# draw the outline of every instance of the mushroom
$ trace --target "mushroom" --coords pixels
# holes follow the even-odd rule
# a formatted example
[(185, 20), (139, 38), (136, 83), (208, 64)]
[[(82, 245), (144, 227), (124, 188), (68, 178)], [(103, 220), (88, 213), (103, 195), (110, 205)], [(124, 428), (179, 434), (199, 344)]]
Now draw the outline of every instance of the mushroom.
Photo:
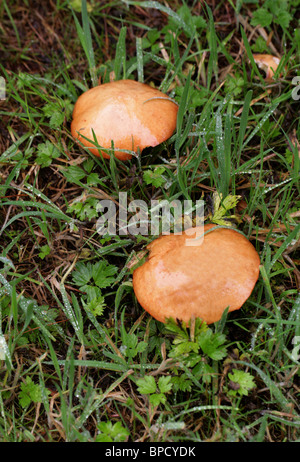
[[(156, 319), (164, 323), (169, 318), (177, 319), (183, 321), (187, 324), (193, 318), (199, 318), (209, 324), (220, 320), (225, 309), (229, 306), (229, 312), (239, 309), (249, 297), (255, 285), (259, 275), (260, 260), (257, 252), (249, 240), (237, 231), (229, 228), (219, 228), (212, 224), (207, 224), (202, 227), (191, 228), (181, 233), (161, 236), (150, 243), (147, 247), (150, 252), (146, 261), (133, 271), (133, 288), (139, 304)], [(196, 243), (201, 234), (202, 239)]]
[[(99, 156), (99, 151), (94, 142), (96, 136), (98, 145), (108, 150), (112, 148), (113, 144), (115, 156), (120, 159), (125, 160), (132, 158), (132, 154), (124, 151), (131, 151), (138, 152), (149, 146), (153, 147), (168, 139), (173, 133), (176, 127), (178, 105), (165, 94), (149, 85), (131, 80), (120, 80), (97, 86), (84, 92), (78, 99), (73, 110), (73, 119), (71, 125), (71, 132), (74, 137), (79, 139), (93, 154)], [(101, 150), (101, 154), (105, 158), (111, 157), (107, 151)]]
[(253, 54), (254, 61), (255, 61), (259, 68), (263, 70), (266, 74), (266, 80), (271, 79), (272, 79), (280, 62), (280, 58), (277, 57), (272, 55), (264, 54)]

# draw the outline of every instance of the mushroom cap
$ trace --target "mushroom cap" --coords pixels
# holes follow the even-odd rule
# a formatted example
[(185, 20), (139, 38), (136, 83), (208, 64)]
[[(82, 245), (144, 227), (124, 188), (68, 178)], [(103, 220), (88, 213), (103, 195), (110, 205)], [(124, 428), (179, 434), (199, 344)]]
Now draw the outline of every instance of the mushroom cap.
[(197, 245), (190, 245), (189, 239), (194, 238), (196, 233), (202, 234), (217, 225), (208, 224), (203, 227), (193, 228), (194, 234), (190, 230), (180, 233), (162, 236), (156, 239), (147, 246), (150, 251), (147, 261), (133, 271), (133, 288), (138, 301), (143, 308), (159, 321), (164, 322), (169, 318), (178, 319), (187, 323), (193, 317), (200, 318), (208, 324), (213, 323), (221, 319), (224, 310), (229, 306), (229, 312), (240, 308), (251, 294), (259, 275), (260, 260), (258, 254), (253, 246), (243, 235), (232, 229), (217, 228), (207, 233)]
[(259, 68), (263, 70), (266, 74), (266, 79), (272, 79), (280, 62), (280, 58), (277, 57), (272, 55), (264, 54), (253, 54), (254, 61), (255, 61)]
[[(169, 138), (173, 133), (176, 127), (178, 107), (169, 97), (160, 91), (142, 83), (131, 80), (120, 80), (97, 86), (85, 92), (80, 96), (75, 104), (71, 126), (71, 132), (74, 137), (79, 139), (93, 154), (98, 156), (99, 152), (93, 143), (86, 140), (80, 134), (92, 141), (94, 140), (93, 131), (97, 138), (98, 144), (104, 148), (111, 149), (113, 140), (116, 157), (123, 160), (131, 159), (132, 155), (118, 150), (142, 151), (145, 147), (158, 145)], [(101, 151), (102, 156), (106, 158), (111, 157), (107, 152)]]

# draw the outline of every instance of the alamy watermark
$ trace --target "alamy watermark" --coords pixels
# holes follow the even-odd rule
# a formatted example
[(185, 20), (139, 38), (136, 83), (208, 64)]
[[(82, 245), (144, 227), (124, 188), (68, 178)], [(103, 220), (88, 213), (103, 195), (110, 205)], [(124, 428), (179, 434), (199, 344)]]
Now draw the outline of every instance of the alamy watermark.
[(295, 87), (292, 91), (292, 93), (291, 95), (294, 100), (300, 100), (300, 76), (295, 76), (292, 80), (292, 84), (296, 86)]
[(292, 340), (292, 345), (293, 343), (294, 347), (291, 354), (293, 360), (297, 362), (298, 361), (300, 361), (300, 336), (295, 336)]
[(0, 101), (6, 99), (6, 83), (4, 77), (0, 76)]
[(97, 220), (96, 225), (97, 233), (101, 235), (117, 235), (121, 236), (132, 235), (136, 236), (139, 235), (148, 236), (165, 235), (175, 233), (197, 234), (192, 238), (187, 240), (187, 245), (200, 245), (203, 234), (204, 212), (204, 200), (197, 200), (194, 204), (192, 200), (151, 200), (150, 203), (140, 199), (134, 200), (128, 203), (127, 192), (119, 192), (118, 201), (113, 201), (108, 199), (100, 200), (96, 206), (96, 210), (100, 216)]

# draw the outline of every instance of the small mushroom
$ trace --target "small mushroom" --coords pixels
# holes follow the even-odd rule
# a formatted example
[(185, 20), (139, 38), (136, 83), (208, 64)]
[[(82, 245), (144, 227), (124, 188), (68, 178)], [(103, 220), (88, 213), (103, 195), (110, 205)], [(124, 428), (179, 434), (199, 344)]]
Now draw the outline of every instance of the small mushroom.
[[(150, 146), (154, 147), (166, 140), (172, 135), (176, 127), (178, 107), (168, 96), (146, 84), (130, 80), (120, 80), (97, 86), (85, 92), (78, 98), (73, 111), (73, 119), (71, 125), (71, 132), (73, 137), (77, 138), (95, 155), (99, 156), (99, 151), (95, 144), (94, 140), (96, 136), (98, 145), (106, 149), (111, 149), (113, 142), (115, 156), (120, 159), (125, 160), (132, 158), (132, 154), (123, 151), (132, 151), (136, 152)], [(103, 150), (101, 153), (104, 158), (110, 158), (109, 152)]]
[(263, 70), (266, 74), (266, 80), (272, 79), (280, 62), (279, 58), (275, 56), (266, 54), (253, 54), (254, 61), (255, 61), (259, 68)]
[[(239, 309), (249, 297), (255, 285), (259, 275), (260, 260), (258, 254), (252, 244), (239, 232), (229, 228), (217, 228), (212, 224), (207, 224), (202, 227), (193, 228), (180, 233), (162, 236), (151, 242), (148, 246), (149, 253), (147, 261), (133, 271), (133, 288), (138, 301), (143, 308), (159, 321), (164, 322), (169, 318), (177, 319), (188, 323), (191, 318), (200, 318), (208, 324), (218, 321), (227, 307), (232, 311)], [(201, 233), (202, 237), (197, 246), (197, 237)]]

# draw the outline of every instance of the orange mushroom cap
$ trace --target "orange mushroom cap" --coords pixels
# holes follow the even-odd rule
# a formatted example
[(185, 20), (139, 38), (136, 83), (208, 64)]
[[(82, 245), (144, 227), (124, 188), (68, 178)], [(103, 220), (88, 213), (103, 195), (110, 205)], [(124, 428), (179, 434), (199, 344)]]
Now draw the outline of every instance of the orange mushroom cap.
[[(78, 98), (73, 111), (73, 119), (71, 125), (71, 132), (74, 137), (79, 139), (95, 155), (99, 155), (98, 149), (95, 145), (93, 131), (96, 136), (98, 144), (103, 148), (111, 149), (113, 143), (116, 157), (123, 160), (130, 159), (133, 155), (119, 150), (141, 151), (148, 146), (153, 147), (168, 139), (173, 133), (176, 127), (178, 107), (169, 97), (160, 91), (142, 83), (130, 80), (121, 80), (97, 86), (85, 92)], [(107, 152), (101, 151), (102, 156), (106, 158), (111, 157)]]
[(149, 253), (148, 260), (133, 271), (133, 288), (138, 301), (143, 308), (159, 321), (165, 322), (167, 318), (179, 319), (187, 324), (192, 317), (200, 318), (208, 324), (218, 321), (228, 306), (230, 311), (239, 309), (251, 294), (259, 275), (260, 260), (258, 254), (253, 246), (243, 235), (232, 229), (217, 228), (205, 234), (199, 245), (190, 245), (190, 239), (216, 226), (212, 224), (208, 224), (201, 228), (192, 228), (196, 231), (193, 235), (190, 230), (170, 235), (161, 236), (148, 245)]
[(272, 79), (280, 62), (279, 58), (275, 56), (266, 54), (253, 54), (254, 61), (255, 61), (259, 68), (263, 70), (266, 74), (266, 79)]

